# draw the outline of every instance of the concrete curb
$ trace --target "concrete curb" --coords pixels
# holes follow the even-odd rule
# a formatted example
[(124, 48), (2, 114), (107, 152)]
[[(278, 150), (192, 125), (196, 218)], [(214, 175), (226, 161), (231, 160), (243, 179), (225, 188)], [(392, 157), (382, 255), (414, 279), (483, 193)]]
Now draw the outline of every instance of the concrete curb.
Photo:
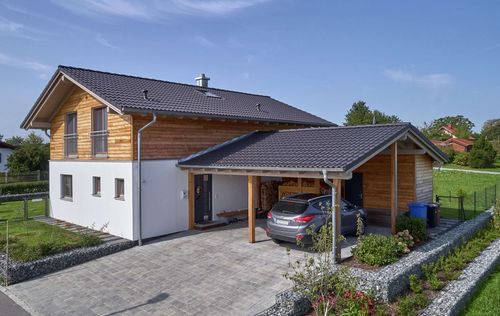
[(489, 246), (471, 263), (465, 268), (459, 278), (449, 283), (422, 313), (423, 316), (440, 315), (458, 315), (467, 304), (482, 283), (494, 270), (500, 262), (500, 239), (498, 239)]
[(25, 311), (33, 316), (44, 316), (29, 305), (21, 299), (14, 294), (9, 291), (6, 287), (2, 286), (0, 286), (0, 292), (1, 292), (7, 296), (18, 305), (25, 310)]

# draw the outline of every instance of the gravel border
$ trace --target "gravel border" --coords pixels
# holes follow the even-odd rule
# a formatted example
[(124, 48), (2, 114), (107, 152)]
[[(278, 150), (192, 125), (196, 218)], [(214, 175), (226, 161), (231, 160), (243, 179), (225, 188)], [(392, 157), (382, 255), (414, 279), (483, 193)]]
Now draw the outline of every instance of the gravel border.
[(471, 263), (465, 268), (459, 278), (449, 283), (422, 313), (423, 316), (442, 315), (458, 315), (462, 309), (464, 309), (476, 291), (482, 283), (494, 270), (500, 262), (500, 239), (498, 239), (489, 246)]
[[(13, 261), (9, 261), (8, 274), (8, 284), (10, 285), (31, 279), (39, 276), (58, 271), (117, 252), (133, 247), (136, 242), (123, 239), (117, 242), (106, 243), (93, 247), (79, 248), (40, 259), (35, 261), (23, 263)], [(0, 284), (4, 285), (5, 265), (4, 267), (5, 255), (0, 253)]]

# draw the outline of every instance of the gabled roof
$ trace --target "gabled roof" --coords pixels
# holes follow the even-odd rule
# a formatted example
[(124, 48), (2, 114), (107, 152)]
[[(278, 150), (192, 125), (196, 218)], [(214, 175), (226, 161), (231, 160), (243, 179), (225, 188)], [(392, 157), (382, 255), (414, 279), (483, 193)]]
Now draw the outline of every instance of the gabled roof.
[[(267, 96), (213, 88), (203, 88), (199, 86), (125, 75), (86, 69), (64, 66), (60, 66), (20, 127), (27, 128), (35, 125), (29, 123), (35, 118), (46, 98), (59, 81), (69, 81), (88, 92), (94, 97), (119, 113), (131, 113), (136, 112), (153, 113), (182, 116), (195, 116), (242, 120), (246, 120), (300, 124), (314, 126), (331, 126), (335, 124)], [(148, 91), (148, 99), (144, 99), (144, 90)], [(61, 102), (62, 98), (57, 98), (55, 102)], [(38, 126), (45, 126), (42, 121)]]
[(474, 142), (468, 139), (458, 138), (451, 138), (446, 141), (446, 142), (451, 143), (455, 143), (465, 147), (470, 146), (471, 146), (475, 143)]
[(278, 169), (288, 170), (297, 169), (308, 171), (317, 171), (325, 169), (337, 172), (344, 172), (352, 170), (386, 148), (398, 139), (409, 137), (422, 147), (432, 157), (436, 160), (442, 162), (448, 160), (446, 155), (409, 123), (316, 128), (273, 131), (267, 132), (262, 131), (254, 132), (182, 159), (178, 163), (178, 167), (215, 168), (222, 168), (233, 169), (238, 168), (267, 170)]
[(13, 150), (17, 148), (15, 146), (5, 142), (1, 141), (0, 142), (0, 148), (6, 148), (11, 149)]
[(457, 133), (457, 129), (451, 124), (448, 124), (441, 127), (441, 129), (443, 129), (449, 133), (453, 135), (455, 135)]

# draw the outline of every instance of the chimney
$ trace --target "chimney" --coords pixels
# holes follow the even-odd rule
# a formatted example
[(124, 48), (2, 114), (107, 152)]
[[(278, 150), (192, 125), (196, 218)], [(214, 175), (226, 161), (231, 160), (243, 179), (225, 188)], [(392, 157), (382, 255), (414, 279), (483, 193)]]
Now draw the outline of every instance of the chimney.
[(203, 73), (199, 76), (195, 78), (197, 86), (205, 88), (209, 87), (208, 86), (208, 81), (211, 79), (208, 77), (204, 75), (206, 74)]

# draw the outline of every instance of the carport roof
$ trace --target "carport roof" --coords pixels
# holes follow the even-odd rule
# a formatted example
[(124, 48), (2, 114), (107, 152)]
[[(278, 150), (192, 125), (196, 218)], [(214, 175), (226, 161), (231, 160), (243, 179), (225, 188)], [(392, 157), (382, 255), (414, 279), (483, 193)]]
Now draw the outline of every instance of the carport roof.
[(177, 166), (184, 168), (240, 169), (316, 171), (324, 169), (336, 172), (342, 172), (351, 171), (371, 157), (385, 149), (396, 140), (409, 136), (414, 140), (435, 159), (442, 162), (447, 159), (446, 155), (409, 123), (316, 128), (271, 131), (257, 131), (226, 142), (180, 160)]

